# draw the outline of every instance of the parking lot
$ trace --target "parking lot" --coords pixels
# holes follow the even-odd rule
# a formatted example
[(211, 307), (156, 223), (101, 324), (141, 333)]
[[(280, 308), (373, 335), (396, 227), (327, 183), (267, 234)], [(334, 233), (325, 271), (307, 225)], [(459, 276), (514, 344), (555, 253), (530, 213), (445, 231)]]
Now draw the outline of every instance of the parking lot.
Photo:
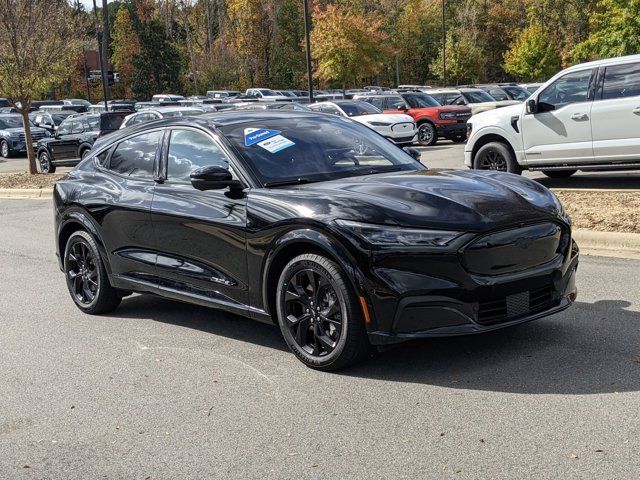
[(0, 309), (3, 321), (0, 345), (3, 361), (0, 383), (6, 387), (0, 396), (0, 470), (2, 478), (352, 478), (360, 476), (383, 478), (636, 478), (640, 463), (638, 407), (640, 400), (640, 296), (634, 286), (640, 262), (583, 255), (578, 275), (579, 299), (574, 307), (558, 315), (515, 328), (481, 336), (423, 341), (392, 348), (356, 367), (334, 375), (307, 369), (289, 353), (277, 328), (198, 307), (145, 296), (128, 297), (114, 314), (98, 317), (84, 315), (72, 304), (55, 260), (50, 200), (0, 200)]

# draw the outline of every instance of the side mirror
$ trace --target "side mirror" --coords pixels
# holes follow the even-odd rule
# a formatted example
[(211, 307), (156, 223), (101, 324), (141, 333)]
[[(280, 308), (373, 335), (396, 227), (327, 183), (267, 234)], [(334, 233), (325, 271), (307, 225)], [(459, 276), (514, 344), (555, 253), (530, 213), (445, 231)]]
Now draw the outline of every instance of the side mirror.
[(413, 147), (407, 146), (403, 148), (403, 152), (404, 151), (408, 154), (415, 160), (420, 161), (421, 156), (421, 152), (417, 149)]
[(534, 114), (538, 112), (538, 104), (536, 100), (534, 99), (530, 99), (526, 101), (528, 102), (527, 103), (526, 110), (527, 108), (527, 113), (532, 114)]
[(191, 173), (190, 177), (193, 187), (201, 191), (210, 190), (217, 190), (224, 189), (228, 187), (234, 190), (242, 190), (242, 183), (232, 178), (231, 172), (227, 169), (220, 166), (214, 165), (200, 168)]
[(403, 111), (403, 112), (407, 110), (407, 108), (406, 107), (402, 105), (398, 105), (397, 110), (402, 111)]

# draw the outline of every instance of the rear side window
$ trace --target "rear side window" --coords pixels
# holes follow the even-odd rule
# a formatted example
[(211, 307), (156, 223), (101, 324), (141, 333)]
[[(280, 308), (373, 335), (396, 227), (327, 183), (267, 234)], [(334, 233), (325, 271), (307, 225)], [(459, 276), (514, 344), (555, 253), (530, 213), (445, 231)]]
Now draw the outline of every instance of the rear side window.
[(153, 175), (156, 153), (162, 137), (162, 131), (156, 131), (131, 137), (118, 144), (110, 160), (109, 169), (119, 174), (126, 176), (145, 179), (152, 179)]
[(612, 99), (636, 96), (640, 96), (640, 63), (625, 64), (607, 67), (605, 73), (602, 99)]
[(498, 101), (509, 100), (509, 98), (505, 92), (503, 90), (495, 88), (491, 88), (488, 93)]
[(406, 108), (406, 106), (405, 102), (402, 98), (398, 96), (399, 97), (388, 97), (387, 100), (387, 105), (386, 109), (391, 110), (396, 110), (400, 107), (402, 108)]

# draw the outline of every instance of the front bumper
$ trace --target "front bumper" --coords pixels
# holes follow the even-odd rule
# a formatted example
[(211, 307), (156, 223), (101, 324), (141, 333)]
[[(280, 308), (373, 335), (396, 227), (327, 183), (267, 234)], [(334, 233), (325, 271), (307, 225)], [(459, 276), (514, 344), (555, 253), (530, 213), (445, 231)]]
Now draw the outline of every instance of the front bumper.
[(436, 127), (437, 132), (440, 137), (453, 138), (462, 136), (466, 137), (466, 120), (461, 120), (456, 123), (444, 124), (437, 124)]
[(402, 270), (391, 269), (383, 260), (375, 269), (385, 286), (371, 289), (370, 301), (376, 322), (369, 330), (369, 341), (375, 345), (391, 344), (413, 339), (483, 333), (523, 323), (557, 313), (569, 307), (577, 296), (575, 277), (580, 253), (575, 242), (571, 241), (567, 255), (541, 265), (523, 271), (492, 276), (469, 274), (464, 267), (454, 265), (460, 261), (457, 255), (441, 259), (442, 264), (431, 263), (431, 268), (419, 266), (417, 258), (407, 258), (400, 264), (393, 260), (394, 267), (404, 266)]

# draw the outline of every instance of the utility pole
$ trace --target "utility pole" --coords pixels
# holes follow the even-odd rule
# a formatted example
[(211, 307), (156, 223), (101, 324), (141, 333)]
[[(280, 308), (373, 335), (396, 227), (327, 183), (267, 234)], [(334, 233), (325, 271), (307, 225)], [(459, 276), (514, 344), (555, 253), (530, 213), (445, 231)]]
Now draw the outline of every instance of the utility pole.
[(307, 71), (308, 79), (309, 103), (313, 103), (313, 88), (311, 55), (310, 38), (310, 17), (308, 4), (308, 0), (303, 0), (303, 5), (305, 28), (306, 54)]
[(445, 0), (442, 0), (442, 60), (443, 82), (446, 87), (447, 82), (446, 61), (446, 36), (445, 13)]
[(397, 88), (400, 84), (399, 65), (398, 54), (397, 52), (395, 55), (395, 64), (396, 82), (396, 86)]
[(98, 44), (98, 50), (102, 80), (103, 92), (105, 111), (108, 111), (108, 83), (106, 67), (105, 62), (105, 56), (103, 56), (103, 52), (102, 37), (104, 36), (104, 29), (101, 35), (98, 26), (99, 23), (98, 18), (96, 0), (93, 0), (94, 14), (94, 21), (95, 25)]

